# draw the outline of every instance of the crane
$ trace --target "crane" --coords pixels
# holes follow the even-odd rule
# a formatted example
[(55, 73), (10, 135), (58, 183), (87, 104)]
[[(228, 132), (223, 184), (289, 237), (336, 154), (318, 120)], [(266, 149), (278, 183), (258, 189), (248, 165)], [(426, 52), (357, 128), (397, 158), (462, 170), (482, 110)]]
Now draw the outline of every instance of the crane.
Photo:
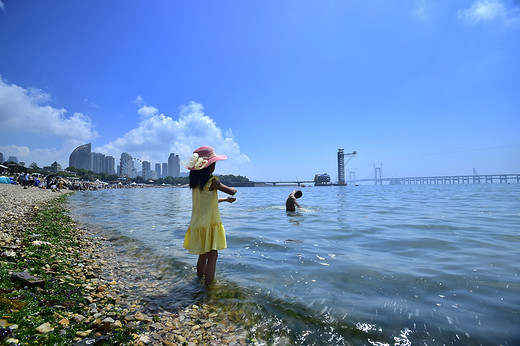
[[(337, 157), (338, 159), (338, 185), (346, 185), (345, 178), (345, 167), (352, 158), (357, 155), (357, 154), (356, 150), (350, 153), (346, 153), (345, 154), (344, 149), (338, 149)], [(347, 157), (347, 159), (345, 162), (345, 157)]]

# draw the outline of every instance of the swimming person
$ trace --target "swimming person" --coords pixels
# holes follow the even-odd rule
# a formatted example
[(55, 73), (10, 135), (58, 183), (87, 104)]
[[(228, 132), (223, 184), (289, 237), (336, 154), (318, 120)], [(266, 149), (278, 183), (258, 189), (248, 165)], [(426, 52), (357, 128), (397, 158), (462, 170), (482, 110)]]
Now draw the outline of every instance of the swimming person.
[(286, 211), (294, 212), (296, 209), (296, 207), (301, 208), (299, 204), (297, 203), (296, 199), (302, 197), (302, 192), (299, 190), (294, 190), (289, 196), (286, 201)]
[(216, 263), (218, 256), (218, 251), (227, 248), (225, 232), (220, 213), (218, 203), (223, 202), (233, 203), (237, 198), (232, 197), (218, 198), (217, 189), (230, 195), (234, 195), (237, 191), (236, 189), (222, 184), (218, 177), (212, 175), (215, 169), (216, 161), (224, 160), (228, 157), (224, 155), (217, 155), (211, 146), (203, 146), (195, 150), (191, 159), (186, 168), (190, 170), (189, 185), (192, 192), (192, 212), (190, 225), (184, 237), (184, 248), (188, 249), (189, 253), (199, 255), (197, 263), (197, 275), (200, 277), (204, 276), (206, 285), (210, 284), (214, 278), (216, 267)]

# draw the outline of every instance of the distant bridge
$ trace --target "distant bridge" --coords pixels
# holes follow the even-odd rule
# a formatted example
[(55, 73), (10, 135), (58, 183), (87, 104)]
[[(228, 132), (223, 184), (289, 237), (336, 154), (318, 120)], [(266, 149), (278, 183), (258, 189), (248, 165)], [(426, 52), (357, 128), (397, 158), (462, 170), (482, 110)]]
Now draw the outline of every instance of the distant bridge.
[[(493, 174), (489, 175), (464, 175), (442, 176), (418, 177), (386, 178), (358, 179), (346, 182), (351, 185), (361, 183), (371, 182), (377, 185), (381, 185), (385, 182), (391, 185), (414, 185), (437, 184), (468, 184), (491, 183), (520, 183), (520, 174)], [(314, 180), (299, 180), (283, 181), (262, 181), (234, 182), (229, 186), (240, 187), (265, 186), (301, 186), (305, 184), (310, 184), (314, 185)]]
[(314, 184), (314, 180), (295, 180), (293, 181), (262, 181), (238, 182), (234, 182), (229, 186), (237, 187), (260, 186), (301, 186), (304, 184)]
[(466, 175), (444, 176), (416, 177), (392, 178), (366, 179), (361, 179), (349, 181), (350, 184), (355, 184), (359, 182), (372, 182), (383, 185), (383, 181), (393, 185), (406, 184), (408, 185), (413, 184), (464, 184), (495, 183), (509, 183), (513, 182), (520, 183), (520, 174), (492, 174), (490, 175)]

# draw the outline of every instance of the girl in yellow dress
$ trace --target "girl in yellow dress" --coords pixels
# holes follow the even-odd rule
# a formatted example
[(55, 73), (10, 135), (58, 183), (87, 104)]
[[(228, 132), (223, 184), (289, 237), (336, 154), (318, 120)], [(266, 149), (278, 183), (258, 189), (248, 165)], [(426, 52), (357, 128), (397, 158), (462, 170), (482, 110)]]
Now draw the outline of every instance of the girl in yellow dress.
[(218, 251), (227, 247), (224, 227), (221, 218), (218, 203), (223, 202), (233, 203), (236, 199), (234, 197), (218, 198), (217, 190), (232, 195), (236, 194), (236, 189), (222, 184), (218, 178), (212, 175), (215, 169), (215, 161), (224, 160), (228, 157), (224, 155), (216, 155), (212, 147), (208, 146), (204, 146), (195, 150), (189, 164), (186, 168), (190, 170), (190, 188), (192, 191), (192, 213), (190, 225), (184, 237), (184, 248), (188, 249), (189, 253), (199, 255), (197, 263), (197, 275), (200, 277), (204, 276), (206, 285), (210, 284), (214, 278), (216, 267), (216, 263), (218, 256)]

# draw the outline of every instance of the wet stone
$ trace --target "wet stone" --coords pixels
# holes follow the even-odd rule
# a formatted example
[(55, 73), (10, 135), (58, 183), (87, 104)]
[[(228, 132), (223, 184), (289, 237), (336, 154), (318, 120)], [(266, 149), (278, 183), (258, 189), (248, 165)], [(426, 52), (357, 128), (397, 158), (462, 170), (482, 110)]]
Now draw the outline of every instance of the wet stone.
[(44, 334), (54, 330), (54, 328), (50, 325), (51, 324), (47, 322), (37, 327), (36, 330), (39, 333)]
[(43, 288), (45, 284), (45, 281), (38, 278), (26, 272), (16, 272), (11, 274), (11, 281), (15, 282), (19, 282), (23, 285), (29, 287), (41, 287)]
[[(157, 301), (156, 297), (170, 297), (172, 285), (168, 283), (162, 270), (153, 266), (144, 268), (130, 255), (122, 253), (114, 240), (108, 239), (96, 231), (73, 225), (78, 235), (78, 245), (58, 250), (64, 253), (80, 253), (80, 257), (54, 261), (44, 266), (44, 270), (52, 274), (55, 280), (64, 284), (73, 278), (83, 280), (74, 286), (82, 290), (86, 304), (77, 302), (75, 306), (83, 309), (84, 315), (62, 312), (68, 308), (64, 301), (54, 307), (60, 310), (55, 329), (62, 333), (70, 332), (71, 325), (78, 324), (88, 325), (90, 329), (78, 331), (74, 340), (74, 345), (93, 345), (100, 341), (110, 343), (110, 333), (115, 330), (123, 330), (125, 334), (132, 335), (133, 341), (127, 345), (225, 345), (246, 345), (246, 334), (242, 327), (230, 326), (229, 311), (211, 311), (212, 307), (199, 301), (195, 304), (186, 304), (182, 297), (174, 298), (168, 301)], [(5, 212), (0, 216), (2, 240), (6, 239), (10, 242), (0, 250), (0, 260), (12, 262), (23, 256), (33, 256), (22, 251), (23, 235), (27, 227), (23, 217), (34, 211), (35, 204), (50, 200), (56, 197), (48, 191), (40, 191), (36, 189), (12, 190), (10, 186), (0, 187), (0, 204)], [(40, 236), (34, 236), (31, 241), (48, 241)], [(9, 227), (4, 227), (6, 215), (10, 215)], [(38, 244), (54, 249), (59, 248), (59, 243), (51, 247), (44, 243)], [(8, 300), (9, 308), (14, 308), (15, 300)], [(16, 211), (10, 214), (11, 205), (17, 205)], [(20, 200), (20, 190), (28, 200)], [(5, 252), (12, 254), (13, 258), (6, 257)], [(6, 342), (7, 335), (1, 342)], [(263, 343), (254, 341), (253, 344)]]

